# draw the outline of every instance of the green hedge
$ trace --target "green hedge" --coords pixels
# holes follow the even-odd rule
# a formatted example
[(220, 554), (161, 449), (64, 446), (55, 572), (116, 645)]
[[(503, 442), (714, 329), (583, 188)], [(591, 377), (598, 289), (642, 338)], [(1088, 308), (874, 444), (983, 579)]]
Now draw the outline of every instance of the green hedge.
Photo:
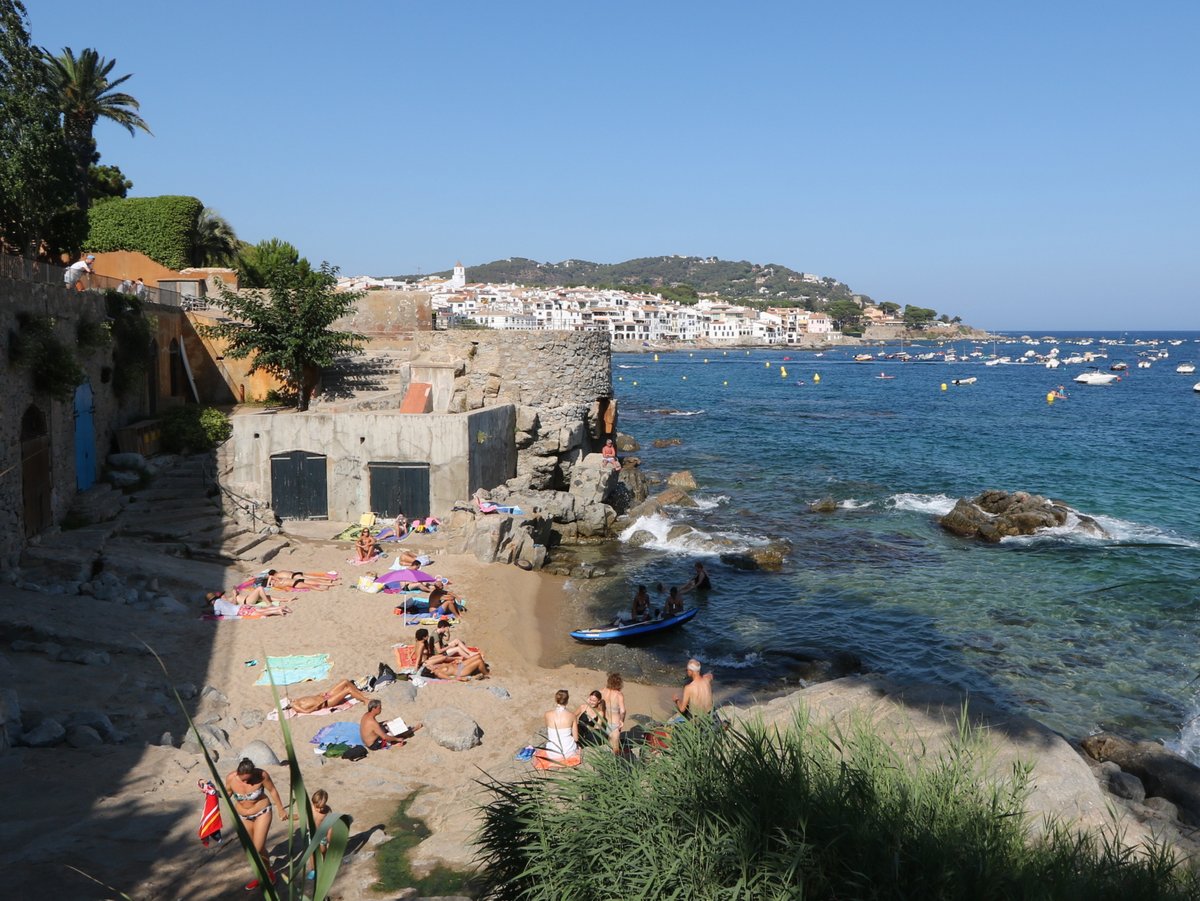
[(188, 267), (191, 236), (203, 207), (202, 202), (195, 197), (166, 195), (157, 197), (116, 198), (96, 204), (88, 210), (89, 231), (85, 244), (86, 249), (93, 252), (136, 251), (173, 270), (179, 270)]

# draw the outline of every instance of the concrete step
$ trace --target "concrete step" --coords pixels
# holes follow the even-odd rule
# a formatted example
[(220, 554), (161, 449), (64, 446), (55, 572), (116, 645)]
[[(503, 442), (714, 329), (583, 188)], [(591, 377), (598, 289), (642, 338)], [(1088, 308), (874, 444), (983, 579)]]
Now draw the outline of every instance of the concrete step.
[(143, 536), (173, 538), (186, 542), (195, 541), (198, 534), (211, 533), (220, 528), (223, 521), (220, 516), (203, 515), (187, 512), (181, 515), (166, 517), (140, 517), (124, 523), (120, 530), (120, 534), (126, 536)]
[(246, 531), (220, 543), (216, 548), (217, 552), (223, 556), (235, 559), (245, 559), (253, 549), (271, 537), (266, 534)]
[(68, 581), (86, 581), (91, 578), (94, 562), (100, 554), (96, 548), (84, 546), (78, 547), (50, 547), (30, 546), (23, 549), (20, 560), (23, 579), (41, 584)]
[(288, 540), (279, 535), (274, 535), (261, 542), (255, 544), (251, 550), (247, 553), (239, 555), (239, 559), (249, 562), (264, 564), (276, 557), (279, 552), (291, 544)]
[(168, 505), (187, 503), (213, 505), (211, 500), (201, 491), (194, 491), (187, 489), (177, 489), (169, 487), (161, 488), (156, 486), (138, 491), (131, 495), (131, 504), (138, 504), (154, 502), (161, 502)]

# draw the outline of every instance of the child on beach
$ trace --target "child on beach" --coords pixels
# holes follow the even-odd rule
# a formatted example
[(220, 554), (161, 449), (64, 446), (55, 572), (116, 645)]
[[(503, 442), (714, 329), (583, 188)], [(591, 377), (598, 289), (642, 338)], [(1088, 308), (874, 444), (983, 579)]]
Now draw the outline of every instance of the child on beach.
[[(310, 804), (315, 828), (319, 828), (328, 814), (332, 811), (328, 803), (328, 794), (324, 789), (319, 789), (313, 793)], [(309, 870), (307, 874), (308, 879), (316, 879), (316, 854), (309, 861)], [(319, 849), (320, 854), (323, 860), (329, 845), (328, 835), (320, 842)]]

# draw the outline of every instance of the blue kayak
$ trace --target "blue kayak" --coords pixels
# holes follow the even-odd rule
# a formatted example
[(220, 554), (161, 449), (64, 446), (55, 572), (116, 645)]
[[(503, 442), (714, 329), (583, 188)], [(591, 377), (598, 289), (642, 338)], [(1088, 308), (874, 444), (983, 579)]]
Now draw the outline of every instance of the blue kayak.
[(692, 619), (697, 613), (697, 608), (689, 608), (674, 616), (620, 625), (576, 630), (570, 633), (571, 637), (583, 642), (602, 642), (622, 640), (654, 633), (676, 627)]

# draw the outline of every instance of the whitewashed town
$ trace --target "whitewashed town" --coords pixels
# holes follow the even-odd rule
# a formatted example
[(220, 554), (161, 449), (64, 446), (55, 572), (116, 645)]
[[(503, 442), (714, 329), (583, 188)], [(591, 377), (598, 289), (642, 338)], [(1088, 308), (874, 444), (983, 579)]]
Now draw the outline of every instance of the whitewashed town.
[[(451, 327), (468, 322), (496, 330), (608, 331), (614, 343), (649, 345), (680, 342), (713, 344), (782, 345), (819, 345), (850, 342), (827, 313), (796, 307), (772, 307), (762, 310), (723, 301), (716, 296), (703, 296), (694, 304), (679, 304), (656, 294), (584, 287), (533, 287), (514, 284), (468, 283), (465, 267), (458, 262), (449, 278), (431, 276), (412, 281), (364, 276), (339, 278), (338, 287), (343, 290), (368, 290), (419, 291), (429, 294), (438, 324)], [(896, 336), (904, 327), (902, 320), (867, 302), (862, 310), (862, 323), (871, 330), (865, 337), (882, 339)], [(817, 282), (820, 276), (807, 276)]]

